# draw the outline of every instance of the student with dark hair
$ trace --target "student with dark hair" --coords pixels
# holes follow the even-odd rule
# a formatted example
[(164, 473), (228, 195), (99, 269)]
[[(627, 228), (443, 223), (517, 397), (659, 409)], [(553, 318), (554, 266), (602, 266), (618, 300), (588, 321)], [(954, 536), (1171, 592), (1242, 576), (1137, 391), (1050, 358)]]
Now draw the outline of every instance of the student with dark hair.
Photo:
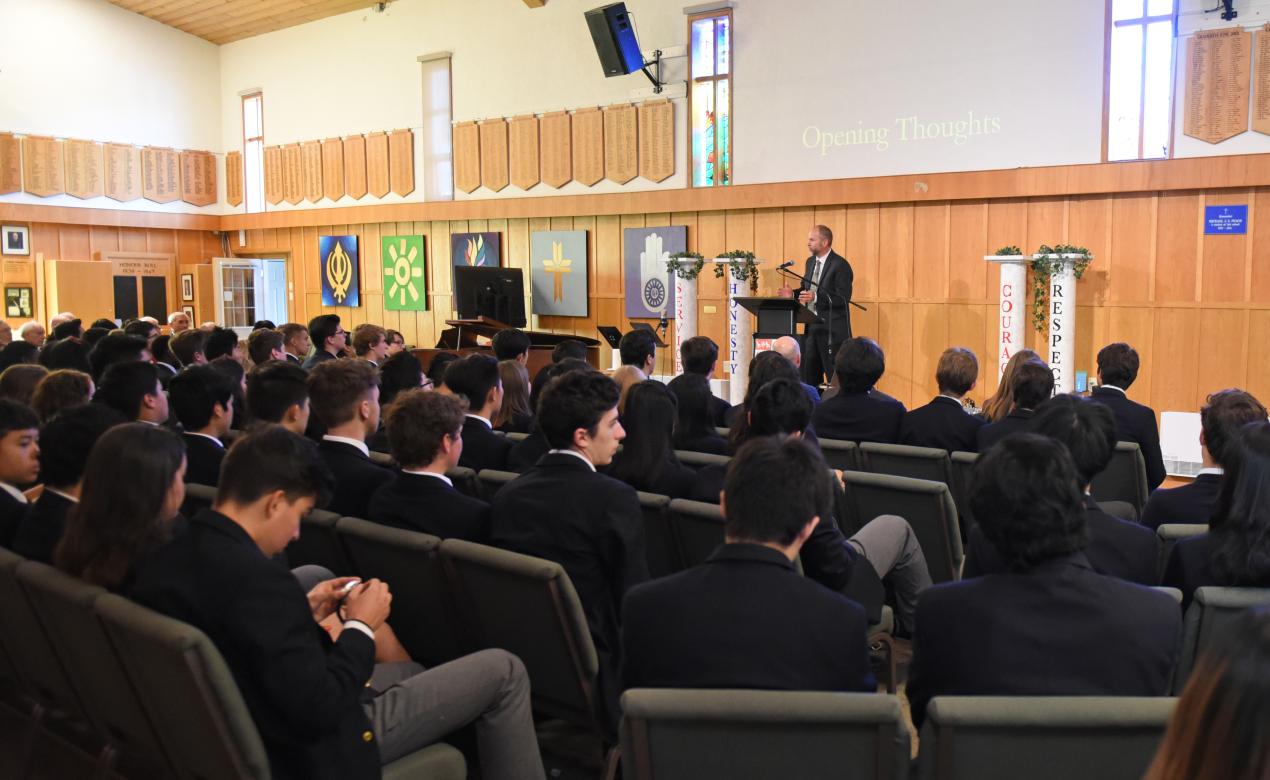
[(165, 335), (159, 335), (151, 343), (151, 352), (154, 362), (160, 373), (160, 380), (166, 389), (167, 384), (177, 372), (179, 361), (171, 351), (169, 344), (171, 336)]
[(223, 354), (208, 364), (213, 369), (229, 380), (233, 391), (233, 412), (231, 422), (231, 428), (235, 430), (243, 430), (247, 418), (245, 397), (246, 391), (246, 373), (243, 363)]
[(674, 449), (725, 455), (729, 452), (727, 440), (718, 433), (710, 407), (717, 398), (713, 395), (707, 378), (701, 375), (685, 374), (672, 380), (667, 386), (674, 394), (677, 401), (678, 411), (673, 440)]
[(513, 442), (494, 432), (492, 421), (502, 406), (503, 390), (497, 360), (487, 354), (473, 353), (449, 365), (445, 371), (445, 385), (450, 392), (466, 401), (468, 409), (463, 427), (464, 448), (459, 465), (477, 470), (505, 468), (508, 454)]
[(388, 357), (379, 368), (381, 406), (385, 407), (394, 401), (398, 394), (408, 390), (419, 389), (433, 390), (433, 383), (424, 375), (422, 364), (412, 353), (403, 351)]
[(59, 341), (71, 338), (82, 338), (84, 331), (82, 320), (78, 318), (73, 318), (57, 323), (52, 329), (52, 340)]
[(1013, 406), (1003, 418), (980, 427), (976, 435), (977, 450), (982, 453), (997, 442), (1009, 435), (1029, 431), (1036, 408), (1052, 395), (1054, 384), (1053, 375), (1050, 368), (1041, 360), (1027, 360), (1019, 363), (1014, 373), (1012, 387)]
[(384, 362), (388, 352), (388, 342), (386, 332), (382, 327), (369, 323), (363, 323), (354, 329), (352, 343), (354, 353), (357, 357), (367, 361), (377, 368)]
[(1090, 399), (1109, 406), (1115, 414), (1118, 440), (1138, 443), (1145, 459), (1148, 485), (1152, 491), (1162, 483), (1166, 475), (1161, 452), (1156, 415), (1153, 409), (1127, 398), (1127, 391), (1136, 379), (1140, 364), (1138, 353), (1128, 343), (1118, 342), (1103, 347), (1096, 356), (1099, 386), (1090, 393)]
[(504, 394), (499, 410), (492, 420), (495, 430), (507, 433), (518, 433), (529, 434), (533, 427), (533, 415), (530, 403), (531, 388), (527, 370), (524, 364), (516, 360), (499, 360), (499, 372)]
[(309, 371), (321, 363), (341, 357), (348, 345), (346, 332), (341, 325), (340, 316), (331, 314), (317, 315), (309, 322), (308, 331), (315, 351), (304, 363), (304, 368)]
[(85, 403), (77, 407), (66, 409), (39, 429), (41, 445), (39, 460), (43, 491), (19, 526), (13, 544), (13, 551), (32, 560), (51, 563), (54, 550), (64, 531), (69, 513), (79, 503), (87, 461), (98, 439), (109, 429), (125, 422), (115, 411), (99, 404)]
[(858, 337), (843, 342), (836, 353), (834, 370), (840, 389), (836, 395), (821, 402), (813, 413), (812, 426), (819, 437), (838, 440), (894, 443), (898, 441), (901, 423), (906, 411), (902, 403), (873, 389), (885, 370), (885, 356), (879, 345), (871, 339)]
[(92, 400), (95, 390), (92, 378), (86, 373), (68, 369), (61, 369), (51, 372), (36, 385), (30, 404), (42, 423), (47, 423), (60, 411), (87, 403)]
[[(515, 443), (508, 452), (506, 469), (519, 472), (526, 471), (537, 463), (539, 459), (547, 453), (551, 446), (538, 425), (535, 416), (535, 423), (529, 436), (521, 442)], [(589, 372), (594, 371), (593, 367), (581, 359), (566, 358), (557, 363), (550, 364), (541, 380), (534, 383), (530, 396), (531, 409), (537, 410), (542, 392), (557, 378), (571, 372)]]
[[(387, 585), (375, 578), (343, 590), (354, 578), (338, 578), (319, 583), (305, 596), (292, 574), (273, 560), (299, 532), (301, 518), (331, 492), (331, 475), (308, 441), (272, 425), (238, 440), (227, 454), (214, 507), (195, 514), (186, 532), (144, 562), (126, 593), (137, 602), (205, 631), (225, 659), (262, 738), (274, 778), (379, 777), (381, 766), (426, 746), (453, 730), (473, 722), (483, 774), (500, 778), (544, 778), (530, 714), (528, 678), (519, 660), (502, 650), (485, 650), (427, 671), (413, 661), (376, 665), (374, 633), (389, 617), (391, 596)], [(368, 364), (353, 360), (324, 363), (318, 369), (372, 370)], [(334, 640), (318, 623), (337, 612), (343, 627)]]
[(285, 360), (287, 354), (283, 347), (284, 343), (283, 334), (276, 330), (264, 328), (252, 331), (247, 340), (247, 353), (253, 365), (258, 365), (273, 360)]
[(831, 479), (818, 452), (802, 440), (761, 437), (745, 444), (730, 463), (721, 509), (725, 519), (725, 543), (705, 563), (680, 573), (631, 588), (623, 604), (621, 687), (766, 689), (771, 690), (876, 691), (867, 648), (865, 615), (859, 605), (799, 575), (793, 564), (830, 504)]
[(18, 339), (11, 342), (0, 349), (0, 372), (14, 365), (35, 364), (39, 363), (39, 356), (40, 348), (24, 340)]
[(1169, 489), (1159, 488), (1151, 493), (1142, 511), (1140, 522), (1152, 530), (1165, 523), (1206, 523), (1213, 513), (1223, 482), (1222, 458), (1227, 445), (1244, 425), (1267, 420), (1267, 408), (1251, 394), (1235, 387), (1210, 393), (1200, 411), (1201, 429), (1199, 438), (1203, 465), (1191, 483)]
[(271, 361), (257, 365), (249, 374), (247, 380), (246, 406), (252, 422), (278, 424), (294, 433), (304, 435), (310, 414), (308, 375), (296, 362)]
[[(87, 459), (79, 500), (68, 516), (68, 525), (52, 556), (58, 568), (89, 583), (116, 591), (127, 588), (142, 561), (172, 538), (174, 523), (185, 496), (183, 475), (185, 466), (184, 445), (177, 435), (164, 428), (133, 422), (114, 426), (100, 436)], [(129, 479), (121, 479), (119, 474), (129, 474)]]
[(238, 334), (232, 329), (217, 326), (208, 333), (204, 347), (204, 355), (209, 363), (222, 356), (230, 358), (237, 362), (242, 362), (242, 350)]
[(655, 367), (656, 349), (656, 341), (652, 332), (643, 328), (630, 331), (623, 335), (619, 343), (619, 349), (621, 364), (625, 366), (632, 366), (640, 371), (645, 379), (650, 377)]
[(492, 347), (497, 361), (514, 360), (523, 365), (527, 363), (532, 341), (527, 334), (516, 328), (507, 328), (496, 333), (492, 340)]
[[(707, 379), (707, 386), (716, 369), (719, 351), (718, 347), (709, 337), (697, 336), (684, 341), (680, 348), (680, 355), (683, 366), (683, 374), (672, 379), (667, 385), (674, 394), (679, 396), (679, 387), (696, 375)], [(714, 427), (726, 426), (728, 411), (732, 408), (728, 402), (711, 394), (709, 401), (707, 422)]]
[(49, 373), (48, 369), (38, 364), (19, 364), (4, 369), (0, 374), (0, 398), (8, 398), (30, 406), (35, 388)]
[(748, 437), (747, 429), (749, 424), (747, 410), (749, 404), (760, 388), (768, 383), (777, 379), (788, 379), (800, 381), (798, 370), (785, 357), (774, 351), (764, 351), (755, 356), (751, 362), (746, 393), (742, 403), (731, 408), (727, 415), (730, 448), (735, 451)]
[(674, 396), (667, 387), (659, 382), (648, 380), (632, 386), (628, 394), (625, 410), (621, 418), (626, 434), (621, 452), (617, 453), (606, 473), (642, 491), (678, 498), (687, 497), (696, 478), (696, 472), (682, 464), (675, 455), (672, 441), (677, 415), (677, 403)]
[[(1121, 520), (1102, 511), (1089, 493), (1089, 487), (1094, 477), (1105, 469), (1113, 456), (1116, 442), (1114, 417), (1106, 407), (1072, 395), (1059, 395), (1040, 404), (1031, 423), (1031, 432), (1048, 437), (1064, 445), (1072, 458), (1082, 487), (1082, 515), (1089, 534), (1084, 552), (1094, 572), (1145, 585), (1155, 585), (1158, 581), (1159, 542), (1155, 533), (1137, 523)], [(967, 578), (1004, 571), (1005, 566), (978, 526), (972, 526), (968, 533), (968, 548), (962, 577)]]
[(427, 375), (433, 382), (435, 387), (439, 388), (443, 385), (445, 373), (449, 365), (461, 359), (460, 355), (450, 352), (439, 352), (434, 355), (427, 368)]
[(397, 330), (391, 329), (386, 330), (387, 351), (386, 356), (391, 357), (404, 351), (406, 347), (403, 334)]
[(342, 516), (365, 517), (370, 499), (376, 490), (392, 478), (392, 472), (370, 460), (366, 438), (377, 430), (380, 416), (378, 374), (367, 361), (347, 360), (330, 360), (314, 367), (309, 374), (309, 396), (313, 414), (326, 430), (319, 445), (321, 457), (336, 478), (335, 491), (328, 508)]
[(935, 371), (939, 394), (928, 405), (908, 411), (901, 421), (899, 439), (900, 444), (944, 449), (949, 452), (958, 451), (975, 452), (977, 447), (977, 431), (987, 423), (980, 415), (967, 413), (963, 405), (963, 398), (976, 386), (979, 369), (977, 358), (971, 350), (960, 347), (950, 347), (942, 353)]
[(94, 345), (88, 356), (94, 380), (100, 383), (104, 372), (111, 366), (119, 363), (136, 362), (150, 362), (152, 357), (144, 339), (119, 333), (111, 333), (104, 337)]
[(109, 332), (119, 328), (119, 323), (114, 320), (106, 318), (99, 318), (94, 320), (91, 326), (92, 329), (103, 329)]
[(71, 369), (90, 374), (92, 369), (88, 359), (89, 347), (81, 340), (74, 338), (67, 338), (51, 345), (42, 350), (39, 357), (40, 363), (51, 371), (62, 369)]
[(1081, 508), (1081, 478), (1064, 445), (1033, 433), (1008, 437), (981, 455), (972, 474), (969, 498), (976, 522), (1007, 568), (1004, 572), (930, 587), (918, 604), (908, 691), (915, 728), (921, 728), (930, 699), (939, 695), (1166, 696), (1181, 643), (1181, 612), (1170, 595), (1094, 572), (1083, 552), (1088, 534)]
[(283, 336), (287, 362), (302, 365), (309, 353), (312, 347), (309, 331), (303, 324), (293, 322), (282, 325), (278, 330)]
[(181, 332), (172, 337), (169, 342), (169, 347), (179, 362), (181, 368), (208, 362), (205, 352), (207, 333), (199, 329), (192, 328)]
[(1159, 749), (1143, 780), (1263, 780), (1270, 775), (1270, 672), (1270, 609), (1260, 606), (1244, 610), (1221, 635), (1222, 641), (1208, 643), (1200, 655), (1174, 710)]
[(35, 414), (29, 407), (12, 400), (0, 399), (0, 547), (10, 547), (17, 531), (29, 511), (29, 501), (21, 491), (22, 487), (33, 484), (38, 478), (40, 469), (39, 422)]
[(254, 321), (252, 328), (253, 332), (260, 330), (275, 330), (277, 326), (273, 321), (265, 319)]
[(576, 339), (564, 339), (555, 345), (552, 350), (551, 363), (543, 366), (533, 378), (532, 383), (535, 389), (545, 384), (547, 373), (552, 365), (558, 364), (567, 359), (572, 359), (585, 362), (587, 358), (588, 348), (586, 344)]
[(125, 326), (123, 330), (126, 335), (140, 338), (145, 340), (148, 348), (160, 332), (159, 326), (147, 320), (138, 319), (130, 322)]
[(378, 489), (370, 501), (367, 516), (372, 521), (435, 535), (444, 538), (459, 538), (484, 543), (488, 537), (489, 504), (456, 491), (446, 472), (457, 466), (463, 446), (462, 430), (466, 406), (460, 398), (416, 389), (403, 392), (385, 412), (387, 433), (392, 454), (401, 468), (394, 478)]
[(221, 463), (225, 454), (224, 438), (229, 432), (234, 413), (235, 389), (231, 380), (212, 366), (189, 366), (172, 380), (169, 390), (169, 400), (172, 411), (183, 427), (187, 457), (186, 482), (210, 486), (218, 485)]
[(534, 467), (500, 489), (492, 501), (491, 544), (557, 562), (566, 570), (580, 598), (599, 660), (599, 696), (608, 729), (615, 730), (618, 719), (616, 676), (619, 665), (619, 620), (621, 600), (630, 587), (648, 579), (642, 512), (635, 488), (596, 471), (610, 463), (625, 435), (617, 413), (619, 390), (611, 379), (595, 371), (571, 371), (553, 380), (544, 391), (538, 408), (537, 423), (551, 448)]
[(151, 362), (125, 362), (111, 365), (98, 382), (98, 388), (93, 400), (111, 407), (129, 421), (138, 421), (156, 425), (163, 425), (169, 417), (169, 406), (167, 398), (159, 382), (157, 371)]
[(1190, 603), (1196, 588), (1207, 585), (1270, 588), (1270, 502), (1266, 498), (1266, 486), (1270, 484), (1270, 422), (1264, 420), (1244, 425), (1225, 445), (1222, 460), (1224, 472), (1223, 482), (1207, 533), (1179, 541), (1173, 548), (1163, 580), (1164, 585), (1182, 590), (1184, 607)]

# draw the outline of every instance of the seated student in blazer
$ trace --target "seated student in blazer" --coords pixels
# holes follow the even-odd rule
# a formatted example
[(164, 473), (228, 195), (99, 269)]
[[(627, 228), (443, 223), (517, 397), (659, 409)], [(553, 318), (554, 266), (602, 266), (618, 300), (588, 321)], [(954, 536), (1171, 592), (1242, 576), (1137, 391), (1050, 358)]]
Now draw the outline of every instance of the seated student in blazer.
[(672, 440), (677, 414), (677, 403), (674, 395), (667, 386), (651, 379), (636, 384), (629, 389), (621, 419), (626, 435), (621, 451), (616, 454), (606, 473), (641, 491), (685, 499), (691, 489), (696, 478), (696, 472), (682, 463), (675, 454)]
[[(802, 355), (800, 343), (796, 338), (789, 336), (783, 336), (772, 342), (772, 350), (786, 358), (797, 369), (801, 370)], [(813, 404), (818, 404), (822, 399), (819, 389), (815, 385), (808, 384), (804, 381), (802, 385)]]
[(277, 424), (302, 436), (307, 428), (310, 415), (308, 375), (296, 362), (272, 360), (255, 366), (247, 376), (246, 405), (251, 426), (266, 424)]
[(369, 361), (377, 370), (387, 357), (389, 346), (386, 329), (368, 322), (355, 327), (352, 338), (352, 347), (357, 358)]
[(287, 362), (302, 366), (312, 347), (309, 331), (305, 325), (293, 322), (284, 324), (278, 329), (283, 336)]
[[(379, 367), (381, 409), (385, 409), (403, 392), (416, 389), (435, 390), (433, 383), (424, 373), (421, 362), (410, 352), (401, 351), (386, 358)], [(375, 452), (390, 452), (390, 447), (388, 435), (381, 418), (381, 424), (379, 429), (366, 440), (371, 450)]]
[(446, 472), (457, 466), (464, 446), (462, 432), (466, 403), (457, 397), (416, 389), (401, 392), (385, 412), (387, 433), (393, 456), (401, 470), (372, 496), (366, 517), (375, 522), (430, 534), (444, 538), (457, 538), (484, 543), (488, 539), (489, 504), (458, 492)]
[(495, 334), (491, 342), (495, 358), (500, 362), (506, 360), (513, 360), (523, 365), (527, 365), (530, 350), (532, 345), (529, 336), (518, 328), (506, 328)]
[(799, 575), (793, 564), (831, 502), (831, 477), (819, 453), (800, 438), (759, 437), (745, 444), (731, 462), (720, 507), (725, 519), (725, 543), (704, 563), (673, 575), (636, 586), (627, 593), (623, 606), (621, 683), (623, 688), (721, 688), (817, 691), (877, 691), (868, 656), (865, 614), (858, 604)]
[(503, 548), (557, 562), (567, 571), (579, 597), (599, 657), (599, 696), (609, 731), (616, 728), (618, 718), (616, 677), (619, 659), (620, 602), (632, 586), (648, 579), (643, 516), (635, 488), (596, 471), (610, 463), (625, 434), (617, 413), (619, 389), (611, 379), (593, 370), (567, 372), (550, 383), (540, 398), (537, 417), (539, 427), (551, 448), (531, 469), (500, 489), (492, 502), (491, 543)]
[(378, 376), (374, 368), (366, 361), (350, 360), (332, 360), (320, 364), (309, 372), (309, 392), (312, 414), (326, 431), (318, 445), (322, 458), (335, 477), (336, 485), (328, 509), (341, 515), (365, 518), (371, 497), (378, 488), (392, 479), (392, 471), (371, 461), (365, 439), (378, 428), (380, 414)]
[(1027, 360), (1020, 363), (1014, 372), (1012, 388), (1013, 407), (1006, 416), (999, 420), (980, 427), (976, 435), (977, 448), (981, 453), (1008, 435), (1029, 431), (1035, 408), (1052, 396), (1054, 384), (1053, 375), (1049, 367), (1041, 360)]
[(1138, 353), (1130, 344), (1119, 342), (1104, 346), (1097, 354), (1097, 369), (1099, 386), (1091, 392), (1090, 399), (1111, 407), (1116, 419), (1118, 440), (1138, 443), (1145, 461), (1148, 486), (1152, 491), (1162, 483), (1166, 475), (1160, 444), (1158, 427), (1154, 410), (1127, 398), (1127, 391), (1136, 379), (1140, 365)]
[(936, 377), (939, 393), (930, 403), (906, 413), (901, 422), (899, 444), (945, 449), (950, 453), (956, 451), (977, 452), (977, 431), (986, 424), (985, 418), (967, 413), (963, 406), (963, 399), (976, 386), (979, 369), (978, 361), (971, 350), (953, 346), (942, 353), (936, 369)]
[(1067, 696), (1162, 696), (1168, 693), (1181, 641), (1181, 610), (1168, 594), (1094, 572), (1085, 553), (1086, 525), (1082, 508), (1082, 479), (1064, 445), (1046, 437), (1026, 433), (1008, 437), (980, 456), (972, 476), (969, 498), (979, 529), (1002, 558), (1004, 572), (933, 586), (924, 593), (918, 606), (908, 687), (914, 725), (921, 728), (931, 698), (942, 695)]
[(10, 547), (31, 506), (21, 489), (36, 482), (40, 473), (39, 421), (35, 413), (28, 407), (10, 399), (0, 399), (0, 547)]
[[(686, 340), (680, 345), (680, 354), (684, 373), (673, 378), (667, 385), (672, 392), (679, 396), (679, 386), (693, 377), (699, 376), (707, 379), (707, 386), (716, 369), (719, 352), (718, 346), (709, 337), (697, 336)], [(715, 427), (726, 427), (726, 414), (731, 407), (728, 402), (712, 394), (708, 400), (709, 423)]]
[(639, 374), (638, 382), (650, 378), (656, 366), (656, 339), (651, 331), (643, 329), (635, 329), (624, 334), (619, 343), (619, 353), (622, 366), (630, 366), (637, 370)]
[[(348, 576), (321, 582), (306, 595), (291, 572), (274, 560), (299, 531), (301, 518), (331, 492), (331, 474), (308, 441), (272, 425), (242, 437), (227, 454), (215, 504), (192, 517), (187, 531), (137, 563), (135, 576), (123, 591), (137, 602), (203, 630), (224, 657), (262, 739), (273, 778), (378, 778), (384, 765), (441, 739), (449, 732), (473, 723), (482, 769), (491, 777), (542, 779), (544, 774), (533, 729), (527, 676), (521, 661), (501, 650), (484, 650), (427, 671), (414, 662), (377, 663), (374, 632), (387, 624), (392, 596), (386, 583), (371, 578), (345, 593)], [(340, 617), (335, 639), (318, 624), (334, 613)], [(356, 360), (328, 362), (332, 366), (370, 367)]]
[(1267, 420), (1266, 407), (1252, 395), (1242, 390), (1231, 388), (1210, 394), (1200, 412), (1201, 423), (1200, 442), (1203, 466), (1191, 483), (1171, 489), (1157, 489), (1151, 493), (1142, 511), (1141, 524), (1153, 529), (1163, 524), (1207, 524), (1214, 511), (1223, 481), (1221, 462), (1226, 445), (1244, 425)]
[(40, 477), (43, 482), (43, 490), (19, 526), (12, 547), (13, 551), (29, 559), (47, 563), (52, 563), (53, 552), (66, 527), (69, 513), (78, 504), (87, 460), (96, 442), (107, 430), (126, 421), (115, 411), (101, 404), (85, 404), (62, 411), (40, 429)]
[(835, 365), (840, 391), (817, 406), (812, 418), (812, 426), (819, 438), (860, 442), (864, 441), (894, 443), (898, 441), (901, 421), (906, 411), (902, 403), (873, 389), (885, 372), (885, 356), (879, 345), (871, 339), (860, 337), (845, 341), (838, 350)]
[[(1084, 554), (1095, 572), (1152, 587), (1158, 583), (1159, 542), (1155, 533), (1137, 523), (1118, 519), (1101, 510), (1089, 492), (1090, 482), (1110, 464), (1116, 443), (1114, 417), (1106, 407), (1072, 395), (1060, 395), (1041, 403), (1031, 421), (1030, 432), (1053, 439), (1064, 445), (1073, 459), (1082, 487), (1082, 516), (1089, 535)], [(968, 549), (962, 578), (1005, 571), (1005, 563), (978, 526), (973, 526), (968, 533)]]
[(729, 442), (718, 432), (710, 407), (713, 401), (718, 399), (713, 394), (706, 376), (685, 373), (671, 381), (666, 387), (673, 393), (677, 403), (677, 418), (674, 426), (673, 449), (724, 455), (729, 453)]
[(261, 328), (252, 332), (247, 339), (247, 350), (252, 366), (257, 366), (272, 360), (281, 361), (286, 361), (288, 353), (284, 349), (284, 335), (279, 331), (267, 328)]
[(187, 455), (186, 482), (210, 486), (218, 485), (221, 462), (225, 454), (224, 437), (228, 435), (234, 413), (234, 387), (230, 379), (210, 365), (187, 367), (171, 381), (169, 392), (169, 404), (182, 426)]
[(348, 345), (348, 335), (341, 325), (340, 316), (332, 314), (314, 316), (307, 327), (315, 351), (306, 359), (303, 366), (306, 370), (311, 370), (319, 364), (342, 357)]
[(204, 349), (205, 358), (210, 363), (221, 357), (226, 357), (241, 364), (243, 359), (242, 343), (237, 333), (232, 329), (217, 326), (208, 333)]
[(1208, 533), (1181, 540), (1173, 547), (1162, 584), (1182, 590), (1184, 609), (1189, 604), (1197, 587), (1208, 586), (1270, 588), (1270, 504), (1265, 497), (1266, 485), (1270, 483), (1270, 422), (1264, 420), (1243, 425), (1223, 448), (1222, 464), (1224, 469), (1223, 482)]
[(169, 348), (181, 367), (185, 367), (208, 362), (204, 352), (207, 335), (204, 331), (197, 329), (188, 329), (170, 337), (168, 342)]
[[(534, 427), (530, 435), (523, 440), (514, 444), (508, 452), (506, 469), (519, 473), (529, 470), (552, 448), (535, 419)], [(578, 371), (589, 372), (596, 370), (583, 360), (567, 357), (546, 367), (545, 371), (539, 373), (540, 379), (535, 381), (531, 395), (531, 406), (536, 412), (542, 391), (557, 378), (565, 374)]]
[(512, 441), (494, 432), (492, 421), (501, 409), (503, 390), (497, 360), (488, 354), (472, 353), (449, 365), (445, 372), (445, 386), (450, 393), (465, 400), (468, 408), (463, 427), (464, 446), (459, 465), (477, 470), (492, 469), (501, 470), (506, 467), (507, 455), (513, 445)]
[(162, 426), (169, 418), (169, 406), (168, 399), (161, 385), (158, 372), (152, 363), (144, 362), (126, 362), (112, 365), (105, 371), (97, 385), (93, 401), (105, 404), (121, 414), (128, 421), (135, 421)]

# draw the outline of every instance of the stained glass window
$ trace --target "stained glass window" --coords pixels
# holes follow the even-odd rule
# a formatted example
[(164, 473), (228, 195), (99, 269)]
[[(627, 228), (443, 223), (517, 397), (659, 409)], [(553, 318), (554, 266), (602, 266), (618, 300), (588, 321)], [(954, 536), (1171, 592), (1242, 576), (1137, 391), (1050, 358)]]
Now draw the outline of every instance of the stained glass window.
[(731, 41), (732, 19), (730, 10), (723, 10), (691, 16), (689, 22), (691, 83), (689, 94), (690, 116), (691, 184), (700, 187), (728, 185), (732, 183), (730, 108)]
[(1108, 107), (1106, 144), (1108, 161), (1168, 158), (1171, 130), (1176, 4), (1174, 0), (1112, 0), (1109, 38), (1111, 52), (1109, 73), (1107, 77)]

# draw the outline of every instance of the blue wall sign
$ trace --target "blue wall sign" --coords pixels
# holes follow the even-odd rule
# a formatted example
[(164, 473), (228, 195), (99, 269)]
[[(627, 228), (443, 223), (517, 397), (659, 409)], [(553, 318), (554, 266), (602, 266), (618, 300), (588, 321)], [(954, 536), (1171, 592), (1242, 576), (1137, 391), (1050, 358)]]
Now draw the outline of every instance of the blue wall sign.
[(1205, 206), (1205, 235), (1219, 234), (1246, 235), (1247, 227), (1248, 205), (1217, 205), (1219, 206)]

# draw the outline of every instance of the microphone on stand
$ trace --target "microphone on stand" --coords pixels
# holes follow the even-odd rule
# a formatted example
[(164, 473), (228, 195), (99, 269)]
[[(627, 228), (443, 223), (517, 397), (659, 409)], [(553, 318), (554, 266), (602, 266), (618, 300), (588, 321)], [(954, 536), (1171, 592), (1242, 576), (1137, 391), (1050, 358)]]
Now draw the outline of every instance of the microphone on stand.
[(795, 261), (787, 261), (781, 264), (777, 268), (777, 270), (782, 270), (790, 267), (795, 265)]
[(665, 337), (668, 326), (668, 318), (663, 310), (658, 325), (658, 329), (661, 337)]

